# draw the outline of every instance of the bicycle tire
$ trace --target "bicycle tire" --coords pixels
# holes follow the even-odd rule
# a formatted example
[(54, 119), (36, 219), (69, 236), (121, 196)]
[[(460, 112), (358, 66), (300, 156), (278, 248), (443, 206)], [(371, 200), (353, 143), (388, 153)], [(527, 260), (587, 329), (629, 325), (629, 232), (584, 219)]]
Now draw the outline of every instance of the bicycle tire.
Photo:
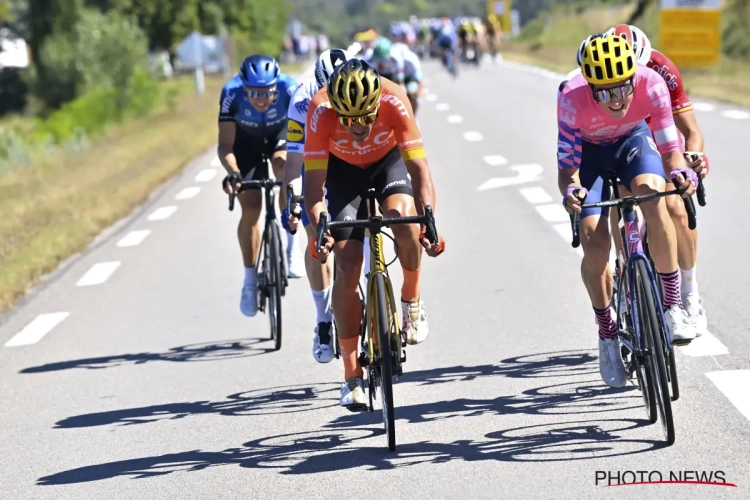
[[(657, 417), (656, 399), (653, 381), (651, 377), (650, 358), (646, 357), (642, 358), (634, 352), (630, 353), (633, 361), (637, 379), (643, 398), (648, 420), (652, 424), (656, 423)], [(646, 317), (646, 313), (643, 305), (643, 301), (637, 299), (634, 301), (626, 302), (628, 308), (636, 307), (640, 306), (637, 315), (638, 319)], [(635, 332), (633, 323), (636, 317), (632, 312), (628, 312), (626, 316), (630, 324), (628, 330), (633, 334), (629, 340), (634, 349), (637, 345), (634, 338)], [(623, 273), (619, 285), (620, 290), (618, 293), (627, 293), (626, 288), (628, 285), (627, 273)], [(645, 349), (649, 349), (648, 340), (644, 335), (640, 335), (645, 345), (640, 346)], [(643, 327), (641, 326), (638, 331), (643, 332)]]
[(384, 424), (388, 442), (389, 451), (395, 451), (396, 447), (394, 406), (393, 405), (393, 388), (392, 384), (393, 368), (390, 338), (388, 307), (386, 300), (384, 277), (380, 272), (375, 277), (377, 303), (378, 347), (379, 354), (381, 405), (383, 412)]
[(283, 279), (281, 275), (282, 260), (284, 257), (282, 249), (279, 244), (280, 240), (278, 227), (273, 221), (269, 221), (267, 228), (270, 240), (270, 248), (266, 256), (270, 264), (269, 270), (270, 278), (268, 285), (269, 301), (268, 314), (270, 323), (271, 337), (275, 342), (274, 348), (276, 351), (280, 350), (282, 342), (282, 321), (281, 298), (281, 288), (283, 285)]
[[(666, 336), (663, 336), (663, 343), (665, 360), (668, 367), (668, 379), (671, 389), (671, 400), (674, 401), (678, 400), (680, 395), (676, 363), (676, 359), (674, 353), (674, 349), (671, 344), (666, 342)], [(648, 259), (652, 269), (656, 269), (655, 265), (651, 257), (648, 245), (648, 234), (646, 229), (644, 236), (644, 252)], [(657, 288), (659, 292), (660, 302), (664, 300), (661, 292), (663, 289), (663, 284), (660, 276), (657, 272), (656, 276), (657, 284)], [(658, 311), (658, 302), (656, 305)]]
[(664, 326), (656, 309), (655, 291), (646, 268), (646, 263), (641, 259), (635, 265), (637, 283), (640, 295), (643, 299), (643, 305), (647, 314), (642, 318), (644, 337), (652, 347), (651, 367), (652, 377), (655, 382), (654, 390), (663, 430), (668, 446), (675, 443), (675, 434), (670, 391), (662, 341), (663, 335), (662, 330)]

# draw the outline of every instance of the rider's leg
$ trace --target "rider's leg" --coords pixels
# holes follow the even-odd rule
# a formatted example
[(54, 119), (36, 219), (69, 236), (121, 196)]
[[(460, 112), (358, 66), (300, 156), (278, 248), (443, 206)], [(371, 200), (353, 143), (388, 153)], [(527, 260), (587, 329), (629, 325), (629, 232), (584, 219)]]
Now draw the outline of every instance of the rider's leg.
[[(260, 214), (262, 206), (262, 191), (258, 189), (248, 189), (237, 195), (242, 211), (240, 221), (238, 225), (237, 234), (241, 250), (245, 272), (240, 305), (241, 311), (247, 316), (254, 316), (257, 312), (258, 305), (257, 296), (258, 279), (256, 265), (258, 257), (261, 238), (260, 221)], [(261, 163), (260, 156), (253, 167), (242, 168), (252, 163), (247, 163), (247, 158), (240, 155), (237, 160), (244, 180), (259, 180), (265, 177), (265, 170)]]
[[(287, 245), (286, 249), (287, 257), (287, 273), (290, 278), (299, 278), (303, 276), (305, 270), (300, 247), (299, 234), (292, 234), (286, 231), (287, 237)], [(271, 156), (271, 161), (273, 172), (275, 179), (280, 180), (284, 180), (284, 166), (286, 162), (286, 135), (287, 131), (285, 127), (277, 136)], [(278, 204), (277, 221), (280, 231), (285, 232), (281, 224), (280, 215), (286, 207), (286, 193), (281, 193), (277, 200)]]

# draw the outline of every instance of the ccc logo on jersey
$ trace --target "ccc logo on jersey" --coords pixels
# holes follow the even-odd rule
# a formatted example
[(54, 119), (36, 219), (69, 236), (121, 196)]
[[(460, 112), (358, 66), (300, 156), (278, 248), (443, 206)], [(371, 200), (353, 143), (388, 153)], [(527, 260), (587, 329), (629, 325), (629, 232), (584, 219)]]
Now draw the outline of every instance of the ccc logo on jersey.
[(304, 138), (304, 129), (302, 125), (298, 122), (294, 120), (288, 120), (288, 124), (287, 139), (290, 142), (301, 142)]

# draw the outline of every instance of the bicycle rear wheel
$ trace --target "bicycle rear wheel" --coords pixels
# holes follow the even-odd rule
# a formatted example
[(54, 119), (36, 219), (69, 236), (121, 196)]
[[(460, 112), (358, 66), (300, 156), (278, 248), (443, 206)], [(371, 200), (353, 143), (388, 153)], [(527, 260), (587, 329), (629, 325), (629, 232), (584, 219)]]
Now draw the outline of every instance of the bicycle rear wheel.
[(378, 362), (379, 382), (384, 423), (388, 441), (388, 447), (390, 451), (394, 451), (396, 447), (392, 378), (393, 374), (393, 359), (390, 338), (391, 338), (389, 325), (388, 304), (386, 297), (384, 278), (379, 272), (375, 277), (375, 282), (377, 298), (377, 304), (378, 351), (379, 357)]
[(638, 302), (643, 304), (640, 310), (644, 310), (646, 314), (642, 316), (643, 337), (654, 356), (649, 356), (652, 379), (654, 383), (654, 391), (664, 434), (669, 446), (675, 443), (675, 434), (667, 369), (662, 341), (663, 335), (662, 330), (664, 326), (657, 311), (654, 285), (649, 278), (645, 262), (641, 260), (635, 264), (636, 283), (638, 290)]
[(277, 224), (273, 221), (269, 221), (266, 228), (267, 240), (266, 257), (265, 261), (270, 265), (267, 269), (269, 280), (267, 285), (268, 289), (268, 309), (267, 311), (270, 323), (271, 337), (275, 342), (274, 350), (280, 350), (282, 342), (282, 324), (281, 291), (283, 284), (282, 271), (284, 255), (280, 244), (280, 238)]

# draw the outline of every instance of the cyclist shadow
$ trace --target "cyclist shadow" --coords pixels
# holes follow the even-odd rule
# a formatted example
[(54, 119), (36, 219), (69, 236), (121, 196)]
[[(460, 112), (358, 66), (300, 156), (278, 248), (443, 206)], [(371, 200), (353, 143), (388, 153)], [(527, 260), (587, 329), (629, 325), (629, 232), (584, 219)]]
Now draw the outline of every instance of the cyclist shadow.
[(657, 442), (628, 438), (624, 435), (643, 426), (639, 421), (618, 419), (568, 422), (519, 427), (487, 434), (483, 440), (459, 440), (447, 443), (424, 441), (399, 445), (395, 453), (391, 453), (383, 446), (384, 430), (364, 427), (283, 434), (246, 442), (240, 447), (216, 451), (194, 450), (178, 453), (139, 458), (81, 467), (38, 478), (37, 485), (56, 485), (89, 482), (124, 476), (140, 479), (180, 472), (200, 471), (213, 467), (231, 465), (253, 469), (274, 469), (285, 475), (309, 474), (350, 469), (381, 470), (400, 468), (426, 463), (447, 463), (455, 460), (524, 462), (569, 461), (628, 455), (650, 451), (658, 447)]
[(512, 378), (545, 378), (590, 375), (598, 373), (597, 359), (597, 350), (571, 350), (567, 351), (558, 351), (506, 358), (497, 365), (462, 366), (446, 367), (410, 372), (405, 364), (405, 373), (399, 378), (399, 383), (404, 382), (417, 383), (421, 385), (431, 385), (461, 381), (472, 381), (481, 377), (494, 376), (502, 376)]
[(256, 345), (269, 341), (266, 339), (239, 339), (216, 342), (210, 342), (193, 344), (171, 348), (167, 352), (157, 353), (146, 352), (131, 354), (126, 354), (87, 358), (56, 362), (23, 369), (19, 373), (25, 374), (53, 372), (79, 368), (90, 370), (95, 370), (115, 367), (127, 364), (137, 365), (154, 362), (202, 362), (249, 357), (274, 352), (272, 347), (261, 348)]
[(321, 383), (263, 388), (230, 395), (223, 401), (204, 401), (182, 402), (78, 415), (69, 417), (57, 422), (54, 428), (59, 429), (93, 427), (109, 425), (130, 426), (169, 420), (177, 420), (196, 415), (253, 416), (304, 412), (337, 406), (340, 383)]

